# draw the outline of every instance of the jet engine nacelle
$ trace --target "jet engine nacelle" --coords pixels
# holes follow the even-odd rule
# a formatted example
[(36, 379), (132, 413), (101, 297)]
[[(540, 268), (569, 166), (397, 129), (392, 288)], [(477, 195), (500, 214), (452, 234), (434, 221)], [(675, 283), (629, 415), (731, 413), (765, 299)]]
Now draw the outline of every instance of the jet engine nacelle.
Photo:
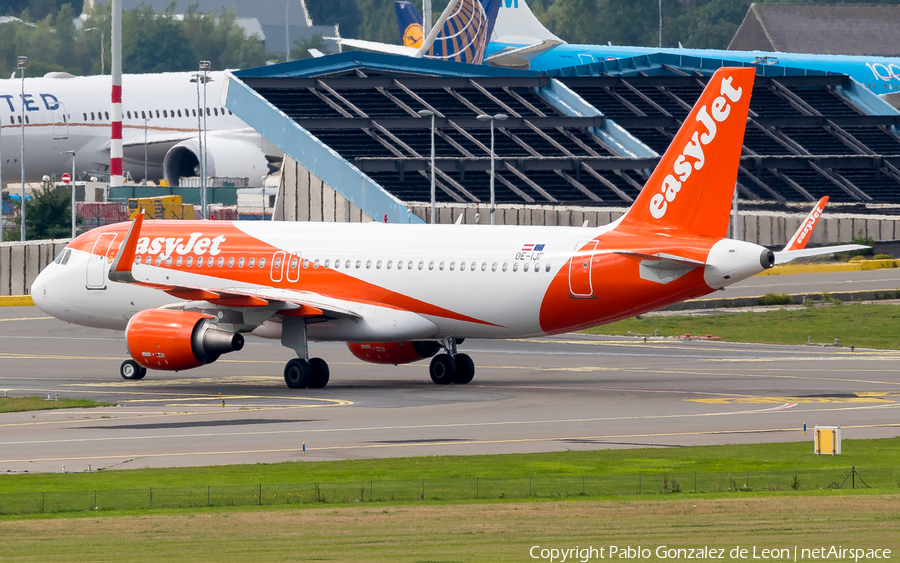
[(125, 331), (128, 350), (133, 359), (143, 367), (159, 370), (175, 371), (193, 368), (214, 362), (221, 354), (239, 350), (243, 347), (244, 340), (242, 335), (217, 329), (209, 322), (213, 317), (201, 313), (160, 309), (148, 309), (135, 314), (130, 320)]
[[(206, 140), (205, 151), (207, 155), (207, 177), (226, 177), (249, 178), (249, 187), (262, 187), (262, 177), (269, 173), (266, 156), (262, 149), (255, 143), (240, 139), (209, 135)], [(163, 163), (163, 174), (172, 186), (177, 186), (180, 177), (199, 176), (200, 148), (198, 139), (189, 139), (175, 145), (167, 151)]]
[(380, 364), (404, 364), (414, 362), (434, 356), (441, 348), (440, 343), (433, 341), (407, 341), (400, 342), (379, 343), (375, 342), (361, 343), (348, 343), (348, 347), (354, 356), (366, 362)]

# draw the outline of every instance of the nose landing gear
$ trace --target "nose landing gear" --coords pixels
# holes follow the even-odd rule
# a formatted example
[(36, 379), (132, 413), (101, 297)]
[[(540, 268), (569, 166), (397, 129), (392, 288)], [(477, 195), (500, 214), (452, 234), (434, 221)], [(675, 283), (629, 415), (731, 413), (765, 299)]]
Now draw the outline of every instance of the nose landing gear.
[(473, 380), (475, 372), (475, 364), (469, 355), (457, 352), (457, 344), (464, 340), (450, 337), (444, 340), (441, 346), (447, 351), (433, 357), (429, 370), (430, 377), (435, 384), (444, 385), (453, 383), (460, 384), (467, 384)]

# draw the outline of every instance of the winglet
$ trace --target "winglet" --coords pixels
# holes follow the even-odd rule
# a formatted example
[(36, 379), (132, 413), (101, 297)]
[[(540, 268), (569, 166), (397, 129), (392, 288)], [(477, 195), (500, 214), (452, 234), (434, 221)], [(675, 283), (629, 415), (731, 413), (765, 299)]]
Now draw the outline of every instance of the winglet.
[(830, 196), (823, 196), (816, 204), (800, 227), (786, 245), (782, 251), (788, 251), (801, 250), (805, 248)]
[(136, 215), (126, 235), (125, 239), (119, 248), (115, 258), (112, 262), (108, 276), (109, 280), (114, 282), (131, 283), (135, 281), (132, 275), (132, 267), (134, 263), (137, 242), (139, 238), (144, 215), (142, 211), (140, 214)]

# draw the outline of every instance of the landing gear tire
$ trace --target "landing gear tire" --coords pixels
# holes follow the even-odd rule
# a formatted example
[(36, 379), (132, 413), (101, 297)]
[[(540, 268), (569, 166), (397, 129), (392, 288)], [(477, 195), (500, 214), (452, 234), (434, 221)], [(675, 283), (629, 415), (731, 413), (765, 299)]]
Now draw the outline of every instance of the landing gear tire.
[(308, 387), (315, 389), (320, 389), (325, 387), (329, 381), (330, 371), (327, 363), (322, 358), (310, 358), (309, 363), (311, 370), (311, 376)]
[(434, 356), (431, 362), (429, 372), (433, 382), (440, 385), (444, 385), (452, 383), (456, 376), (457, 369), (456, 362), (449, 354), (443, 353)]
[(284, 371), (284, 380), (288, 387), (294, 389), (309, 387), (312, 375), (312, 371), (310, 366), (310, 362), (304, 359), (295, 358), (287, 362)]
[(140, 380), (147, 374), (147, 368), (141, 366), (133, 360), (125, 360), (120, 367), (120, 374), (123, 379), (128, 380)]
[(454, 383), (459, 384), (467, 384), (473, 380), (475, 372), (475, 366), (473, 361), (469, 355), (465, 354), (456, 354), (455, 357), (456, 371), (456, 375), (454, 379)]

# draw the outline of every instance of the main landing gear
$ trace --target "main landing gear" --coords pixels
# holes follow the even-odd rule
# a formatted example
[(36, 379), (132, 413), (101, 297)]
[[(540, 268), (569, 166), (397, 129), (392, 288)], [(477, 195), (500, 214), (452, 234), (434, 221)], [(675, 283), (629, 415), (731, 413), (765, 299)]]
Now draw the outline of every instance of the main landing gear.
[(141, 366), (133, 360), (125, 360), (120, 367), (120, 374), (123, 379), (130, 380), (141, 380), (147, 373), (147, 368)]
[(299, 388), (307, 388), (320, 389), (325, 387), (329, 381), (330, 371), (326, 362), (320, 358), (312, 358), (308, 360), (300, 358), (296, 358), (287, 362), (284, 371), (284, 379), (288, 387), (296, 389)]
[(306, 388), (320, 389), (325, 387), (329, 381), (330, 371), (326, 362), (320, 358), (308, 358), (308, 351), (305, 319), (296, 317), (286, 317), (282, 320), (282, 330), (281, 341), (283, 345), (294, 350), (298, 357), (287, 362), (284, 369), (284, 380), (288, 387), (293, 389)]
[(475, 364), (469, 355), (457, 352), (457, 344), (462, 343), (464, 339), (448, 338), (441, 345), (447, 352), (438, 354), (432, 358), (429, 370), (430, 375), (433, 382), (440, 385), (445, 385), (453, 383), (460, 384), (467, 384), (473, 380), (475, 372)]

